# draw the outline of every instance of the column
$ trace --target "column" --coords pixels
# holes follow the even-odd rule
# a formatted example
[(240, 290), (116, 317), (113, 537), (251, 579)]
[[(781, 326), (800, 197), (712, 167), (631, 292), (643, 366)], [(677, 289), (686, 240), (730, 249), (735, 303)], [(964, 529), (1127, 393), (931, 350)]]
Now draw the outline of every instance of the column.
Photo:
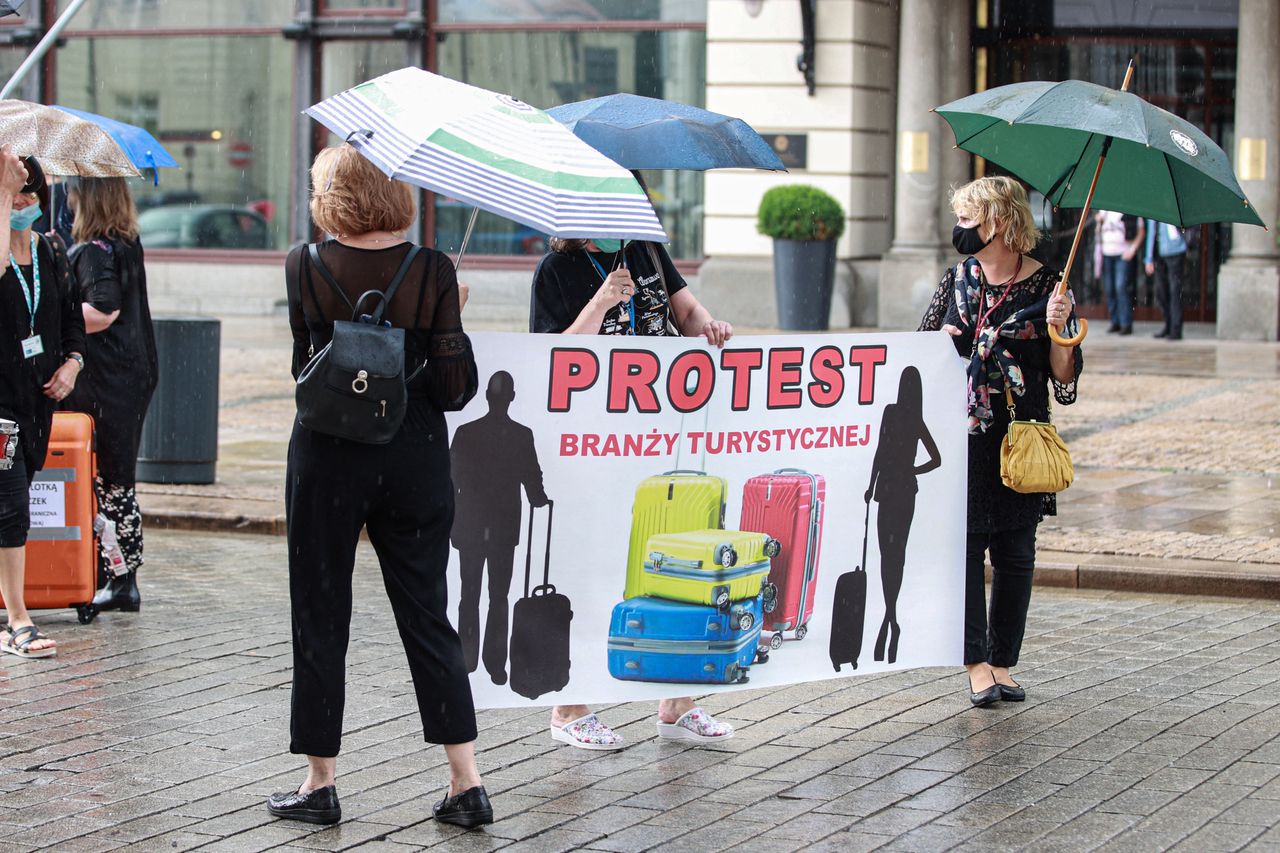
[(1235, 103), (1235, 143), (1233, 164), (1243, 190), (1270, 231), (1251, 225), (1234, 224), (1230, 256), (1219, 272), (1217, 333), (1220, 338), (1276, 341), (1280, 336), (1280, 253), (1276, 240), (1280, 208), (1280, 79), (1280, 0), (1240, 0)]
[(969, 4), (932, 0), (902, 0), (899, 31), (897, 119), (893, 242), (881, 265), (878, 298), (878, 325), (883, 328), (902, 329), (915, 328), (953, 252), (943, 230), (949, 234), (952, 222), (944, 215), (948, 181), (967, 174), (967, 157), (952, 151), (953, 139), (946, 123), (929, 110), (970, 90)]

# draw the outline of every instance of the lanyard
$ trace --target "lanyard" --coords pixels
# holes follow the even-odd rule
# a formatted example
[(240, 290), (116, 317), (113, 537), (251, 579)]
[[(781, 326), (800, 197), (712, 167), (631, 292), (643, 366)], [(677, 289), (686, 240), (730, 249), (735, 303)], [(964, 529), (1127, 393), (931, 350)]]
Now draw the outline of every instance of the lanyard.
[(983, 283), (980, 289), (980, 299), (974, 338), (976, 344), (987, 321), (1010, 293), (1012, 284), (1020, 273), (1022, 265), (1022, 256), (1019, 255), (1018, 263), (1012, 276), (1004, 283), (1004, 291), (991, 307), (983, 313), (982, 307), (985, 302), (985, 289), (986, 283), (984, 275)]
[[(596, 259), (591, 252), (586, 252), (588, 258), (596, 269), (601, 278), (602, 283), (608, 277), (602, 265)], [(634, 305), (629, 303), (626, 310), (628, 315), (631, 335), (636, 335), (636, 325)], [(624, 269), (626, 267), (625, 250), (622, 250), (621, 265)], [(633, 293), (632, 299), (634, 300), (635, 294)]]
[(29, 286), (16, 259), (11, 252), (9, 258), (10, 264), (20, 284), (25, 302), (29, 310), (30, 322), (30, 336), (35, 337), (36, 313), (41, 297), (41, 278), (37, 250), (37, 238), (34, 231), (31, 235), (30, 249), (33, 271), (33, 287)]

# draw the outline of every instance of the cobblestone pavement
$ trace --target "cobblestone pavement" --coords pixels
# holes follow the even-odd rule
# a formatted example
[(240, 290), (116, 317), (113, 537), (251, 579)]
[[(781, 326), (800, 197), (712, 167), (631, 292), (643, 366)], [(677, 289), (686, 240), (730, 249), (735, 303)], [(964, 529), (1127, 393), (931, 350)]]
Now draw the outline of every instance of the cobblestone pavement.
[(0, 660), (0, 845), (6, 853), (34, 850), (245, 851), (272, 849), (399, 851), (435, 847), (443, 850), (758, 851), (1006, 849), (1139, 851), (1280, 850), (1280, 603), (1080, 591), (1037, 590), (1019, 674), (1030, 701), (971, 711), (961, 674), (926, 670), (714, 697), (706, 707), (739, 725), (739, 736), (712, 750), (654, 742), (651, 705), (618, 705), (603, 713), (633, 744), (619, 753), (589, 753), (551, 745), (544, 710), (482, 712), (479, 758), (500, 819), (485, 831), (466, 834), (430, 821), (429, 806), (447, 780), (442, 749), (423, 745), (405, 662), (369, 549), (363, 547), (356, 575), (356, 638), (350, 654), (347, 732), (339, 770), (345, 822), (328, 830), (272, 820), (262, 805), (265, 794), (300, 782), (302, 761), (286, 752), (291, 654), (282, 537), (150, 532), (143, 586), (146, 606), (141, 614), (104, 614), (91, 626), (79, 626), (69, 613), (44, 613), (41, 624), (59, 639), (62, 653), (53, 661)]

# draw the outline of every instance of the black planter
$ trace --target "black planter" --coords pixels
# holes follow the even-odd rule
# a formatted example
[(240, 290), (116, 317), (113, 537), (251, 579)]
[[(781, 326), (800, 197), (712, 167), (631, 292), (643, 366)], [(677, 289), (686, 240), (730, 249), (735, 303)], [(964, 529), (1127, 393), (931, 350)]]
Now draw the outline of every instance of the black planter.
[(836, 240), (803, 241), (774, 239), (774, 277), (779, 329), (791, 331), (828, 329), (835, 275)]

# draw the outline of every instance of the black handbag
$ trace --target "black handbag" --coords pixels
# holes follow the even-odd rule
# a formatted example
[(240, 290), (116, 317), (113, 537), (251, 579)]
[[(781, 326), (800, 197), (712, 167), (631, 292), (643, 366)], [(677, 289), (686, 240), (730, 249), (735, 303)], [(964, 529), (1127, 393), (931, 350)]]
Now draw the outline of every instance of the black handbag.
[[(421, 247), (412, 246), (385, 292), (369, 289), (352, 304), (321, 260), (316, 244), (307, 247), (311, 264), (352, 310), (352, 321), (334, 321), (332, 340), (312, 358), (298, 377), (295, 396), (299, 423), (306, 428), (328, 435), (367, 444), (387, 444), (397, 434), (403, 421), (407, 404), (404, 330), (383, 322), (381, 318)], [(377, 297), (378, 303), (372, 314), (362, 314), (360, 308), (368, 297)]]

